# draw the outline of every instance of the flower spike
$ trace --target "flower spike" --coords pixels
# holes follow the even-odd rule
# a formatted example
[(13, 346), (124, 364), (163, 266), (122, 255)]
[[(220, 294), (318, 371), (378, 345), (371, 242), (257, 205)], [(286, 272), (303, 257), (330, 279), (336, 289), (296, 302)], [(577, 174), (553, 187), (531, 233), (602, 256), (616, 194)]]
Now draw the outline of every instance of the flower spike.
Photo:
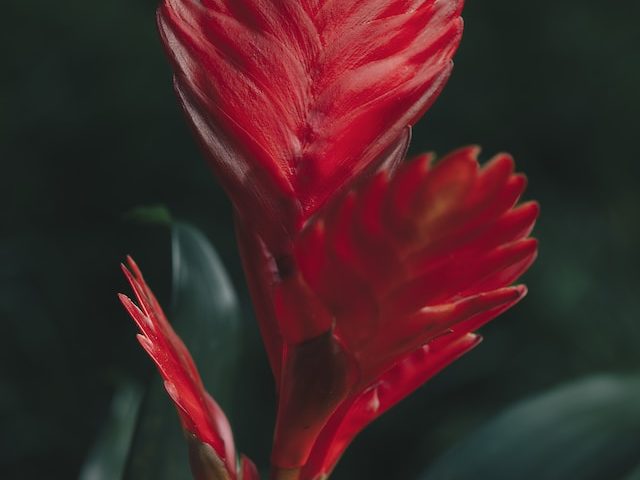
[[(502, 153), (480, 168), (478, 147), (461, 148), (438, 161), (426, 154), (404, 164), (411, 128), (437, 97), (449, 75), (462, 32), (461, 0), (163, 0), (158, 11), (159, 30), (174, 71), (174, 86), (203, 150), (233, 202), (240, 252), (278, 394), (278, 409), (272, 453), (272, 477), (276, 480), (319, 480), (327, 477), (352, 439), (368, 424), (481, 341), (475, 331), (514, 305), (527, 294), (524, 286), (511, 286), (537, 258), (537, 241), (528, 237), (540, 211), (535, 201), (517, 205), (527, 178), (514, 172), (513, 159)], [(143, 310), (123, 300), (142, 331), (141, 342), (161, 369), (186, 430), (203, 439), (233, 479), (235, 459), (231, 434), (223, 414), (210, 404), (188, 353), (169, 326), (133, 263), (134, 275), (127, 273)]]
[(188, 441), (190, 462), (195, 480), (255, 480), (259, 478), (254, 467), (249, 459), (242, 457), (241, 470), (237, 471), (235, 450), (231, 428), (223, 411), (211, 396), (207, 393), (191, 356), (185, 345), (172, 328), (158, 302), (132, 258), (128, 257), (126, 266), (122, 264), (122, 269), (135, 294), (138, 305), (123, 294), (119, 294), (120, 301), (140, 329), (139, 342), (155, 363), (163, 379), (166, 390), (175, 405), (182, 426)]
[(205, 152), (241, 215), (259, 226), (263, 239), (295, 233), (302, 223), (361, 172), (380, 161), (382, 152), (402, 135), (404, 129), (415, 122), (435, 100), (450, 75), (453, 57), (462, 33), (462, 0), (304, 0), (300, 1), (252, 0), (164, 0), (158, 12), (158, 22), (163, 42), (174, 67), (176, 91)]

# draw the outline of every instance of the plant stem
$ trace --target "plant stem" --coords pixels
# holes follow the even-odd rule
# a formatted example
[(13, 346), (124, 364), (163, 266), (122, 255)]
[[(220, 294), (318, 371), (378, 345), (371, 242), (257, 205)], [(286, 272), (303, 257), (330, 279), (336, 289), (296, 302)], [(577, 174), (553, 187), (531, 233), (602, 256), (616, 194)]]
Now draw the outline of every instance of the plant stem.
[(272, 480), (299, 480), (301, 472), (301, 468), (286, 469), (274, 468), (271, 476)]

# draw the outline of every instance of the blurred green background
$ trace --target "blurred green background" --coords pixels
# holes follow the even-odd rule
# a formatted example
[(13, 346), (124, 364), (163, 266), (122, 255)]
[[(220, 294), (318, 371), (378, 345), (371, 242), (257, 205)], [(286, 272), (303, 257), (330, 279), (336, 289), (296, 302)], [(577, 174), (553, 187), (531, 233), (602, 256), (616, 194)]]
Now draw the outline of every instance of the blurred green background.
[[(274, 407), (273, 388), (264, 352), (253, 321), (233, 236), (229, 204), (203, 162), (172, 93), (170, 74), (153, 23), (156, 0), (64, 1), (5, 0), (2, 6), (0, 98), (0, 316), (3, 344), (0, 350), (0, 476), (4, 479), (75, 479), (107, 415), (114, 392), (126, 381), (145, 383), (155, 374), (134, 338), (135, 329), (116, 301), (116, 292), (127, 290), (117, 265), (128, 252), (138, 260), (164, 304), (169, 304), (171, 262), (169, 229), (130, 221), (125, 214), (140, 205), (166, 205), (175, 217), (199, 227), (218, 250), (240, 296), (246, 319), (241, 373), (236, 379), (243, 398), (231, 414), (239, 447), (261, 465), (267, 464)], [(636, 2), (557, 1), (523, 2), (493, 0), (469, 3), (465, 12), (466, 30), (452, 79), (432, 110), (415, 128), (412, 151), (435, 150), (440, 153), (469, 143), (482, 144), (486, 157), (503, 150), (511, 152), (531, 182), (526, 197), (540, 200), (543, 210), (535, 234), (541, 241), (540, 258), (524, 279), (531, 294), (517, 307), (483, 330), (485, 342), (367, 430), (351, 447), (336, 472), (335, 479), (409, 478), (510, 404), (566, 382), (599, 372), (640, 373), (640, 197), (637, 141), (640, 109), (640, 4)]]

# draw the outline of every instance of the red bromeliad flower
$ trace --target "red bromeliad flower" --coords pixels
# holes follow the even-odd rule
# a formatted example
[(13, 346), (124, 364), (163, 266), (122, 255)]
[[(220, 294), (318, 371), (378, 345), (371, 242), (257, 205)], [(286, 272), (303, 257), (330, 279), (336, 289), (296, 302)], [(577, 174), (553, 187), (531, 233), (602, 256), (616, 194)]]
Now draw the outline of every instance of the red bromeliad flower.
[(432, 104), (451, 72), (451, 59), (462, 35), (461, 0), (164, 0), (158, 14), (160, 32), (175, 71), (175, 86), (183, 106), (214, 169), (230, 195), (240, 216), (253, 225), (270, 245), (283, 242), (350, 181), (364, 171), (379, 166), (384, 159), (383, 152)]
[[(278, 393), (278, 410), (272, 455), (273, 479), (326, 479), (351, 440), (368, 424), (481, 341), (474, 331), (518, 302), (526, 294), (525, 286), (509, 286), (534, 262), (538, 244), (528, 236), (539, 213), (537, 203), (516, 204), (526, 185), (525, 177), (514, 173), (512, 159), (500, 154), (480, 169), (477, 148), (463, 148), (436, 162), (429, 154), (403, 164), (412, 125), (433, 102), (451, 71), (451, 58), (461, 37), (460, 0), (165, 0), (159, 11), (159, 27), (174, 68), (176, 90), (206, 154), (233, 200), (240, 251)], [(237, 470), (230, 428), (222, 412), (206, 393), (188, 353), (170, 327), (133, 262), (133, 276), (125, 269), (143, 310), (124, 297), (123, 302), (142, 331), (141, 342), (157, 364), (196, 449), (192, 466), (198, 478), (258, 478), (248, 459)]]

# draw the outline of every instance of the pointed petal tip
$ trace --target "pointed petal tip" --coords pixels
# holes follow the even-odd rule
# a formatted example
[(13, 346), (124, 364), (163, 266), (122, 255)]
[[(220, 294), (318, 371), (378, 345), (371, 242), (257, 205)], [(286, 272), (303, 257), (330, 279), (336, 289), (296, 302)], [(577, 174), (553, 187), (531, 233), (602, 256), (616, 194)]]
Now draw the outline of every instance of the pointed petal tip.
[(126, 307), (128, 303), (133, 303), (129, 297), (126, 294), (122, 293), (117, 293), (117, 296), (122, 305)]
[(128, 266), (124, 263), (120, 263), (120, 267), (127, 281), (134, 291), (137, 290), (138, 284), (137, 280), (134, 275), (134, 274)]
[(528, 293), (528, 289), (526, 285), (522, 284), (511, 287), (513, 288), (517, 291), (519, 299), (521, 299), (525, 297)]
[(541, 206), (539, 202), (534, 200), (526, 203), (532, 205), (530, 208), (535, 209), (536, 214), (536, 218), (538, 218), (541, 212)]
[(510, 177), (514, 176), (516, 168), (516, 164), (514, 159), (509, 153), (499, 153), (490, 158), (490, 160), (483, 165), (482, 169), (483, 173), (489, 174), (493, 173), (495, 179), (500, 183), (505, 181), (509, 181)]
[(527, 287), (523, 284), (518, 285), (510, 286), (501, 288), (484, 293), (479, 294), (478, 297), (494, 297), (501, 302), (504, 303), (512, 302), (520, 299), (527, 294)]
[(130, 297), (122, 293), (118, 293), (117, 296), (121, 303), (130, 315), (131, 315), (135, 321), (136, 319), (134, 314), (144, 315), (140, 309)]
[(512, 182), (519, 187), (519, 189), (523, 190), (523, 192), (526, 188), (528, 184), (528, 177), (523, 173), (518, 173), (512, 176)]
[(470, 161), (477, 163), (479, 162), (479, 157), (482, 151), (482, 147), (477, 144), (469, 144), (471, 145), (464, 146), (452, 151), (443, 157), (442, 156), (442, 160), (449, 158), (457, 158), (462, 157)]
[(522, 284), (517, 284), (519, 285), (515, 285), (508, 287), (506, 287), (505, 290), (509, 290), (513, 293), (513, 297), (517, 298), (520, 297), (520, 298), (526, 295), (528, 291), (526, 285)]
[(477, 333), (470, 333), (471, 337), (469, 340), (470, 348), (474, 348), (483, 342), (484, 338), (483, 336)]
[(530, 217), (534, 220), (539, 218), (541, 211), (541, 207), (538, 201), (530, 200), (518, 205), (515, 209), (525, 212)]
[(126, 266), (124, 262), (122, 262), (119, 264), (122, 272), (123, 272), (126, 276), (129, 271), (128, 267)]
[(137, 333), (139, 334), (136, 334), (136, 338), (139, 343), (142, 347), (147, 353), (154, 361), (155, 363), (154, 354), (154, 345), (152, 341), (145, 335), (141, 333)]
[(539, 240), (533, 237), (529, 237), (522, 241), (526, 246), (531, 252), (531, 253), (536, 252), (536, 254), (539, 246)]
[(508, 244), (503, 247), (506, 249), (510, 249), (518, 253), (523, 256), (534, 253), (537, 249), (539, 245), (538, 239), (532, 237), (528, 237), (523, 239), (517, 240)]
[(482, 151), (482, 147), (478, 144), (471, 144), (464, 148), (470, 153), (468, 154), (477, 160), (479, 157)]
[(143, 276), (141, 271), (138, 265), (135, 261), (132, 256), (128, 254), (126, 257), (126, 262), (129, 268), (133, 273), (135, 278), (140, 281), (143, 281)]
[(488, 163), (495, 162), (499, 162), (512, 165), (514, 169), (515, 167), (515, 161), (513, 155), (507, 152), (498, 152), (492, 157), (491, 158)]
[(180, 396), (177, 388), (175, 384), (169, 379), (164, 379), (163, 382), (164, 387), (166, 391), (170, 397), (175, 403), (179, 403), (180, 401)]
[(483, 339), (482, 335), (476, 332), (469, 332), (465, 334), (458, 340), (458, 341), (470, 344), (474, 344), (478, 343)]

